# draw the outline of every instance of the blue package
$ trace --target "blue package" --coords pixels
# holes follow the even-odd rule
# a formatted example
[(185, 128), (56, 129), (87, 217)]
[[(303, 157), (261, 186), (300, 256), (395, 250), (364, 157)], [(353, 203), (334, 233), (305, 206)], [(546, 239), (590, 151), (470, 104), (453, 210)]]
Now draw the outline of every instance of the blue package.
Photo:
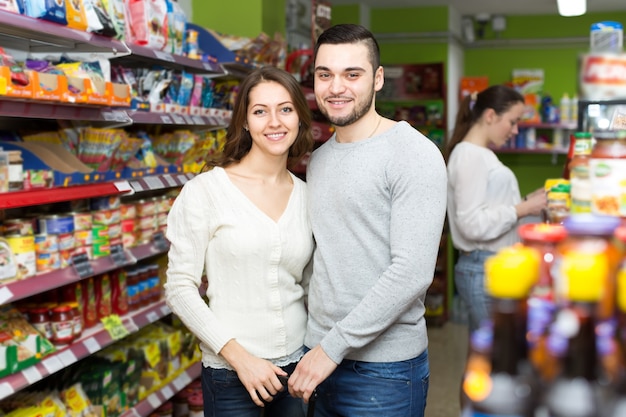
[(50, 21), (67, 26), (67, 15), (64, 0), (24, 0), (24, 14), (31, 17)]

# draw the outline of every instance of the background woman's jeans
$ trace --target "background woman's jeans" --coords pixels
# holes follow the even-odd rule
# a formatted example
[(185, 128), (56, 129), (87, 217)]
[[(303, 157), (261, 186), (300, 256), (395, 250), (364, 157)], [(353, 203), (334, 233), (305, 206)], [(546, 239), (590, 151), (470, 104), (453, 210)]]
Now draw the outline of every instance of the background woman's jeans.
[(469, 331), (475, 331), (483, 321), (490, 318), (491, 304), (491, 300), (485, 289), (484, 281), (485, 277), (485, 271), (484, 264), (486, 259), (494, 255), (494, 252), (478, 250), (467, 253), (460, 253), (459, 257), (455, 266), (454, 273), (455, 286), (459, 295), (467, 307), (469, 314)]
[(331, 376), (318, 387), (318, 395), (315, 408), (315, 417), (355, 416), (364, 417), (422, 417), (424, 413), (429, 383), (429, 371), (428, 354), (427, 350), (415, 358), (407, 361), (384, 363), (376, 363), (344, 360)]
[[(255, 404), (234, 371), (225, 369), (202, 368), (202, 386), (205, 417), (259, 417), (262, 409)], [(291, 397), (286, 388), (275, 396), (273, 401), (265, 406), (265, 417), (304, 417), (302, 400)], [(295, 368), (295, 363), (282, 368), (290, 375)]]

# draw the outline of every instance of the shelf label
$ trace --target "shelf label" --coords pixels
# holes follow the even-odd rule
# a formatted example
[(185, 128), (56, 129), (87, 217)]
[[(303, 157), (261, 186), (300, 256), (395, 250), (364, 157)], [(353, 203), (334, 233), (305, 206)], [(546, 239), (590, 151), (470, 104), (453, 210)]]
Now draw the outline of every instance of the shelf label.
[(22, 374), (29, 383), (30, 384), (32, 384), (41, 380), (42, 376), (38, 369), (37, 370), (36, 366), (32, 366), (27, 368), (22, 371)]
[(55, 355), (56, 356), (51, 356), (47, 358), (42, 361), (42, 364), (50, 375), (51, 375), (62, 369), (64, 367), (59, 358)]
[(183, 115), (183, 117), (186, 123), (192, 125), (190, 124), (194, 124), (194, 122), (192, 118), (190, 117), (192, 116), (187, 115)]
[(157, 58), (164, 61), (171, 62), (176, 62), (174, 56), (171, 54), (166, 52), (154, 50), (154, 53)]
[(164, 252), (168, 250), (169, 248), (169, 244), (166, 239), (162, 231), (157, 231), (157, 232), (153, 234), (153, 246), (159, 251)]
[(7, 382), (4, 382), (0, 384), (0, 398), (5, 398), (13, 394), (15, 391), (11, 385)]
[(206, 123), (204, 119), (200, 116), (192, 116), (193, 122), (197, 125), (205, 125)]
[(91, 337), (83, 341), (83, 343), (85, 347), (90, 354), (92, 354), (101, 350), (102, 348), (98, 342), (94, 337)]
[(177, 182), (176, 181), (172, 175), (168, 174), (166, 175), (164, 175), (163, 178), (166, 183), (169, 187), (174, 187), (178, 186)]
[(14, 295), (9, 288), (5, 287), (1, 287), (3, 288), (0, 288), (0, 305), (4, 304), (14, 297)]
[(160, 118), (162, 123), (167, 124), (172, 124), (172, 121), (169, 115), (161, 115)]
[(145, 177), (144, 180), (150, 190), (155, 190), (163, 188), (164, 185), (163, 182), (159, 176), (151, 176), (149, 177)]
[(119, 315), (113, 314), (108, 316), (101, 319), (102, 322), (105, 328), (113, 340), (118, 340), (122, 339), (130, 334), (126, 327), (124, 325)]
[(162, 316), (167, 316), (167, 315), (171, 314), (171, 310), (168, 305), (163, 305), (161, 308), (161, 312)]
[(125, 181), (117, 181), (113, 184), (119, 192), (123, 193), (130, 192), (134, 191), (132, 187), (129, 182), (124, 180)]
[(161, 391), (162, 395), (167, 399), (172, 398), (174, 394), (174, 392), (172, 388), (168, 385), (166, 385)]
[(123, 122), (131, 122), (132, 120), (125, 111), (118, 110), (114, 110), (112, 111), (104, 111), (101, 113), (104, 119), (104, 120), (108, 121)]
[(135, 181), (130, 181), (130, 186), (137, 192), (145, 191), (145, 189), (141, 181), (137, 180), (133, 180)]
[(57, 355), (59, 359), (63, 365), (63, 367), (67, 367), (77, 362), (77, 358), (73, 351), (69, 348), (61, 352)]
[(146, 316), (147, 320), (151, 323), (153, 323), (159, 320), (160, 316), (154, 311), (150, 311)]
[(125, 265), (128, 261), (127, 257), (122, 244), (120, 243), (110, 245), (110, 254), (111, 258), (116, 265), (121, 266)]
[(162, 403), (162, 402), (155, 393), (153, 393), (147, 397), (147, 400), (151, 407), (155, 409), (159, 407)]
[(92, 266), (89, 260), (88, 255), (85, 251), (84, 253), (77, 253), (71, 257), (72, 261), (72, 265), (74, 269), (80, 278), (84, 278), (89, 277), (94, 275), (94, 271)]
[(170, 115), (172, 119), (175, 124), (185, 124), (185, 120), (184, 119), (181, 115), (174, 113), (170, 114)]

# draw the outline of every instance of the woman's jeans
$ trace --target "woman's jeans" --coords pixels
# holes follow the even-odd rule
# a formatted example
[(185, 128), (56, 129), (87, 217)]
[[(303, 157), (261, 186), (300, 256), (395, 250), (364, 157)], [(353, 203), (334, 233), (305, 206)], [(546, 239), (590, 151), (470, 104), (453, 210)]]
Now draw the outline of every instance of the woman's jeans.
[[(202, 386), (205, 417), (259, 417), (263, 409), (256, 405), (234, 371), (225, 369), (202, 368)], [(302, 399), (290, 397), (286, 387), (276, 394), (272, 402), (265, 405), (265, 417), (304, 417)], [(290, 374), (294, 371), (296, 363), (281, 368)]]
[(485, 271), (484, 264), (486, 259), (494, 255), (491, 251), (476, 250), (471, 252), (461, 252), (455, 266), (454, 273), (455, 286), (459, 295), (467, 307), (469, 314), (469, 328), (470, 332), (476, 330), (484, 320), (491, 318), (491, 300), (489, 296), (486, 292), (484, 283), (485, 277)]
[(365, 362), (350, 360), (344, 360), (328, 379), (323, 382), (317, 389), (318, 394), (315, 406), (315, 417), (355, 416), (364, 417), (423, 417), (425, 408), (430, 375), (427, 349), (416, 358), (399, 362), (379, 363)]

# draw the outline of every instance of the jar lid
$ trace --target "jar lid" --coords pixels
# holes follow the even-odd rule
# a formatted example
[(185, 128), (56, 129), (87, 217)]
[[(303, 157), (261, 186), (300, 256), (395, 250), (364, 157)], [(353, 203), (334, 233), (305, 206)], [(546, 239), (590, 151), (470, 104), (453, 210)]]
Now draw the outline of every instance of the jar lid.
[(66, 304), (65, 304), (54, 307), (52, 310), (54, 312), (67, 312), (71, 311), (72, 307)]
[(612, 216), (591, 214), (579, 214), (569, 216), (564, 220), (563, 224), (568, 234), (573, 235), (604, 236), (609, 236), (614, 234), (616, 228), (620, 225), (621, 221), (620, 218)]
[(529, 224), (524, 224), (518, 227), (518, 234), (522, 240), (531, 241), (558, 242), (564, 239), (568, 235), (566, 230), (561, 224), (543, 223), (527, 223)]
[(589, 132), (576, 132), (573, 136), (577, 139), (592, 139), (593, 135)]
[(195, 392), (188, 397), (188, 402), (190, 406), (202, 406), (203, 404), (203, 400), (202, 393), (198, 392)]

